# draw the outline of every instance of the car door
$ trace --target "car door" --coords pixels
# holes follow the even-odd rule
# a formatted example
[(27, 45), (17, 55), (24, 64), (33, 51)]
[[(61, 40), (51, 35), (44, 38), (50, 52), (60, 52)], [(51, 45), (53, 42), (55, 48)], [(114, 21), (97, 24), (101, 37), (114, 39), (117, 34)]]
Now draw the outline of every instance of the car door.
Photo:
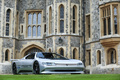
[(35, 53), (31, 53), (31, 54), (25, 57), (26, 58), (21, 61), (22, 69), (23, 70), (28, 71), (32, 70), (33, 66), (34, 59), (35, 57)]

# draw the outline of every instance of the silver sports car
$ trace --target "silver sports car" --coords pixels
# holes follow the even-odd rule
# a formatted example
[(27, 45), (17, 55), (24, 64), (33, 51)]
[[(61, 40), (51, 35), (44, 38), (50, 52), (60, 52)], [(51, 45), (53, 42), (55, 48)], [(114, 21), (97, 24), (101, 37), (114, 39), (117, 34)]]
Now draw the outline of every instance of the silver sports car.
[(34, 53), (28, 54), (28, 55), (21, 59), (16, 60), (12, 60), (12, 68), (13, 74), (17, 74), (25, 72), (30, 72), (34, 74), (50, 74), (55, 73), (53, 74), (60, 73), (82, 73), (80, 74), (84, 73), (83, 70), (84, 70), (84, 66), (82, 62), (83, 61), (78, 60), (68, 59), (58, 54), (54, 53), (37, 52), (36, 52)]

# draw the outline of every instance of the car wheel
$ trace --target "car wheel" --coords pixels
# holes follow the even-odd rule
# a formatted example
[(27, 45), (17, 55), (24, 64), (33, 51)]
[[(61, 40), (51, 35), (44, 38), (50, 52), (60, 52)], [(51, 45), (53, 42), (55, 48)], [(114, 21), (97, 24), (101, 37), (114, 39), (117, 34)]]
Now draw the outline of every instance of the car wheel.
[(39, 64), (36, 60), (33, 65), (33, 70), (34, 74), (39, 74), (40, 71)]
[(17, 64), (13, 63), (12, 70), (13, 74), (17, 74), (17, 70), (16, 65)]

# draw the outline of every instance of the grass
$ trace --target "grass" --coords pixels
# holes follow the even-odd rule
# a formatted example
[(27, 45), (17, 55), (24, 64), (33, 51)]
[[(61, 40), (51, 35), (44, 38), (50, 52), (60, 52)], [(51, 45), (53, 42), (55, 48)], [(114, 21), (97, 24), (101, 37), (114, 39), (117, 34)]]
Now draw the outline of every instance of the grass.
[(68, 74), (58, 74), (56, 75), (0, 75), (0, 80), (120, 80), (120, 74), (103, 74), (101, 75), (102, 74), (96, 75), (97, 74), (93, 75), (79, 74), (72, 74), (74, 75)]

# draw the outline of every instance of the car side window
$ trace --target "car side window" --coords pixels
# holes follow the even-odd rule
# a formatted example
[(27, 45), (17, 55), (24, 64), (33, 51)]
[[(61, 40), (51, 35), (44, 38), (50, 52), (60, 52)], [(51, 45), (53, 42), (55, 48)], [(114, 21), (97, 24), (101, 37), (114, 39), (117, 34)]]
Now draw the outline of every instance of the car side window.
[(34, 59), (35, 54), (31, 54), (27, 56), (26, 59)]

